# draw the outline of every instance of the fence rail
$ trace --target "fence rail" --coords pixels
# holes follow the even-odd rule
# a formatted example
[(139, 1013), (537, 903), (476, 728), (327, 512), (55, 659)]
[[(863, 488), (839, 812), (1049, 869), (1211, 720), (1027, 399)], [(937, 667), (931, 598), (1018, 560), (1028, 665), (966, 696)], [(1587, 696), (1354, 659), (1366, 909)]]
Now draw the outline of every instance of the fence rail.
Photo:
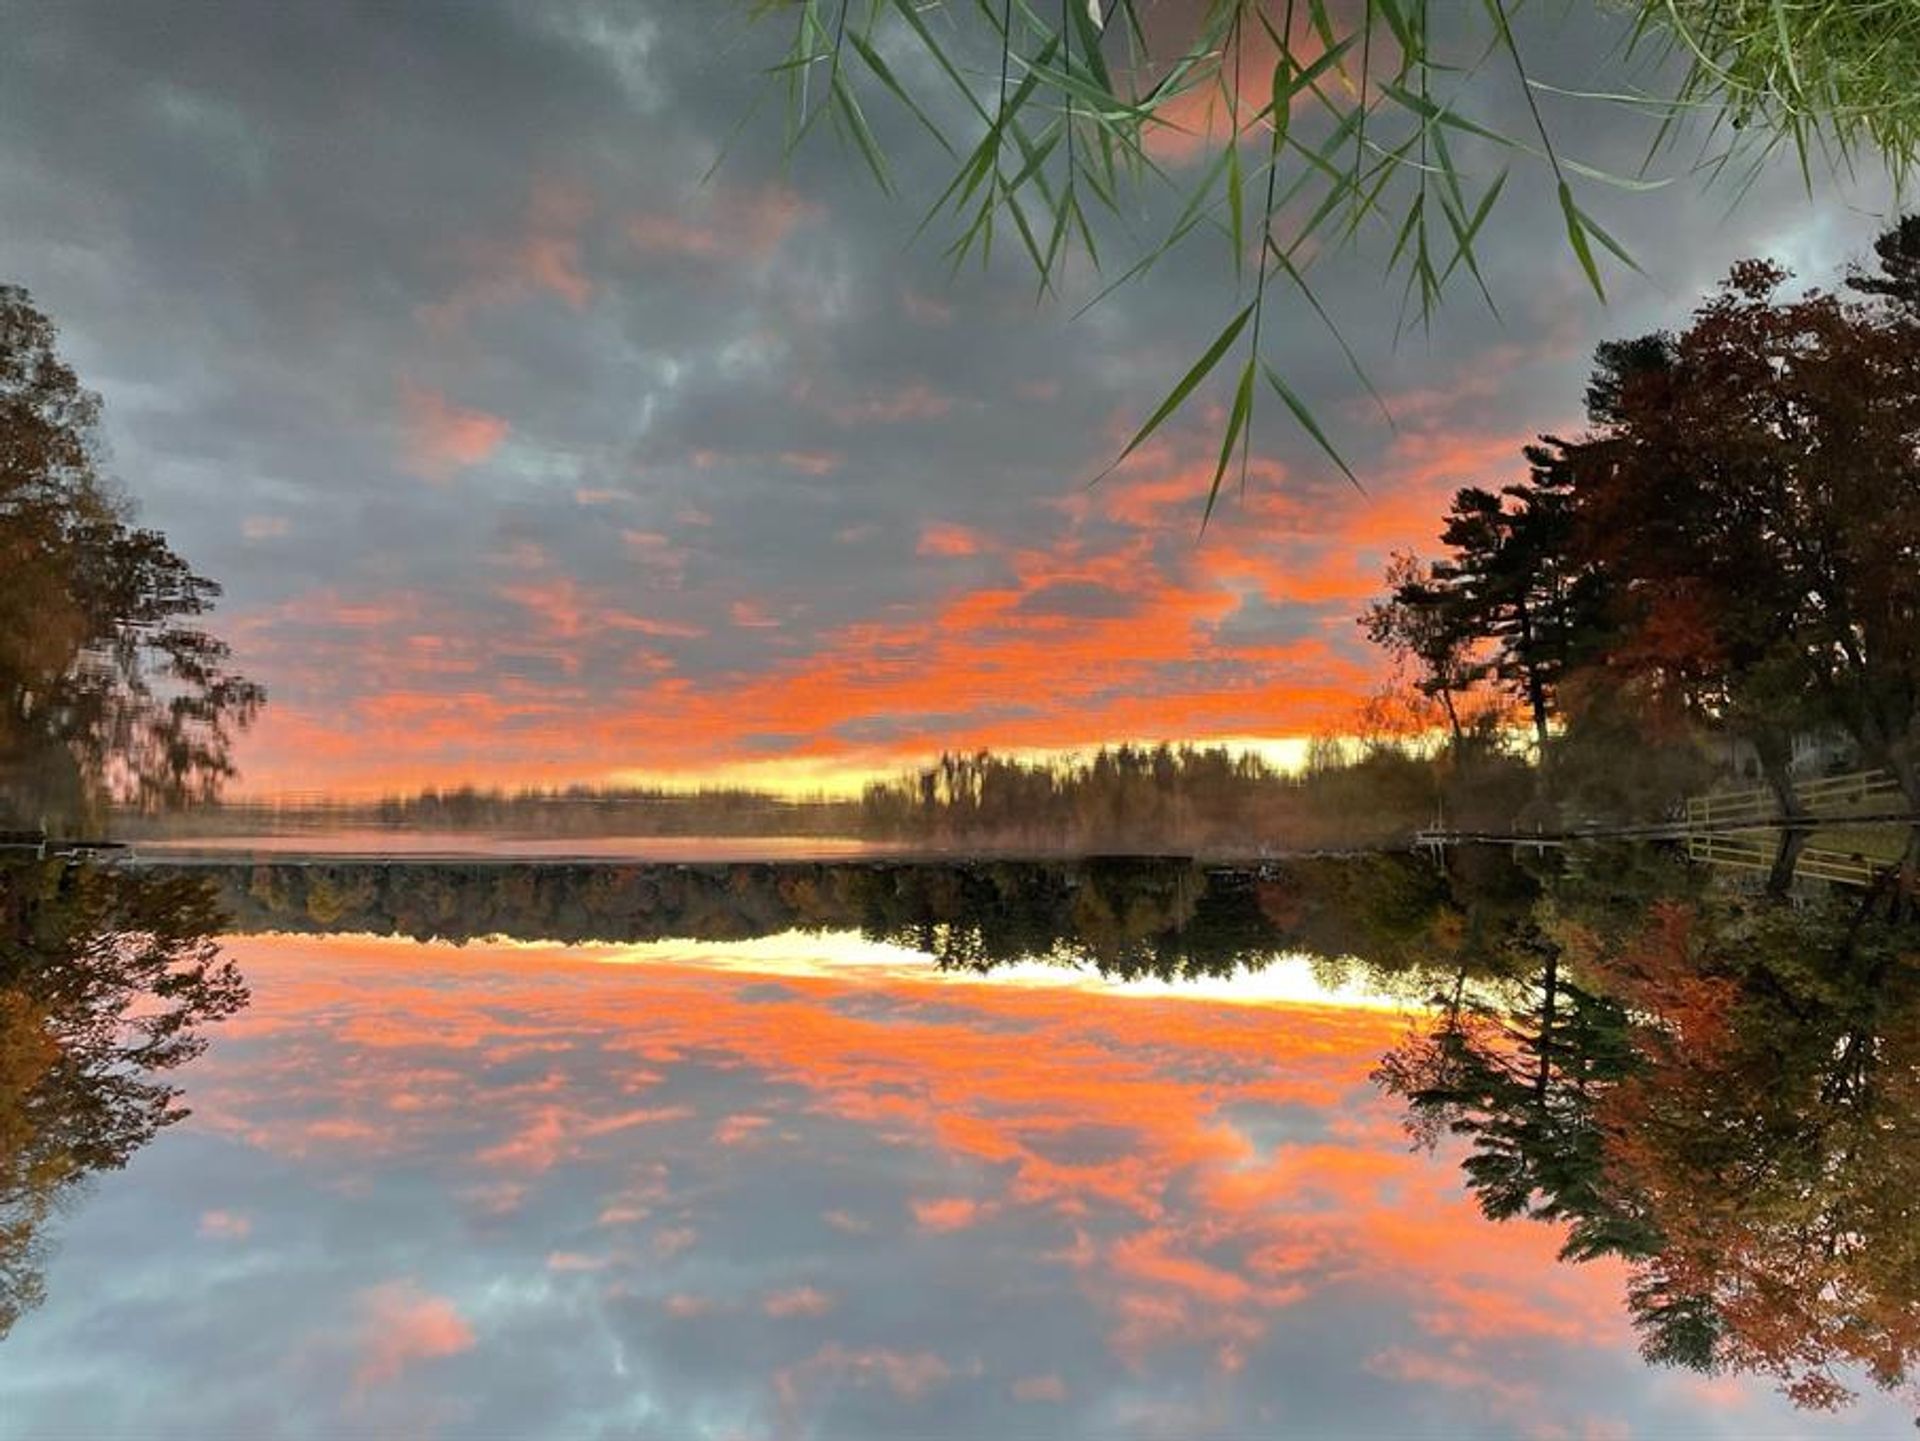
[[(1796, 796), (1809, 816), (1843, 819), (1854, 809), (1904, 797), (1897, 779), (1885, 770), (1876, 769), (1850, 773), (1797, 785)], [(1772, 820), (1782, 815), (1779, 799), (1770, 787), (1689, 797), (1685, 807), (1688, 828), (1721, 826), (1734, 823)]]
[[(1770, 871), (1777, 851), (1776, 843), (1745, 836), (1701, 834), (1688, 837), (1687, 854), (1692, 860), (1747, 870)], [(1873, 860), (1860, 855), (1830, 849), (1809, 847), (1799, 852), (1794, 871), (1795, 876), (1863, 887), (1871, 885), (1890, 862)]]

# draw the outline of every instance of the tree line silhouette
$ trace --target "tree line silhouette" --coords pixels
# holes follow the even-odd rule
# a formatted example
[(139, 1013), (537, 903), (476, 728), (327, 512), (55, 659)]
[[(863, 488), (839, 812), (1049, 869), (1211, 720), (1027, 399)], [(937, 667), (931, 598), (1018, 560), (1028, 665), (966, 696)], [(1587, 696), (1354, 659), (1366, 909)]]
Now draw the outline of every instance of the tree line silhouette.
[(119, 828), (128, 837), (315, 832), (356, 828), (465, 832), (547, 838), (623, 836), (853, 837), (888, 845), (999, 854), (1180, 853), (1239, 859), (1278, 851), (1335, 850), (1397, 843), (1434, 819), (1437, 811), (1504, 824), (1532, 792), (1525, 761), (1517, 755), (1488, 755), (1475, 766), (1469, 787), (1456, 782), (1457, 764), (1401, 737), (1378, 732), (1358, 740), (1319, 739), (1298, 769), (1283, 769), (1257, 755), (1216, 746), (1122, 745), (1051, 759), (1012, 758), (985, 751), (945, 754), (915, 773), (867, 785), (857, 798), (788, 798), (742, 789), (672, 790), (640, 788), (487, 789), (468, 786), (360, 802), (230, 803), (131, 819)]

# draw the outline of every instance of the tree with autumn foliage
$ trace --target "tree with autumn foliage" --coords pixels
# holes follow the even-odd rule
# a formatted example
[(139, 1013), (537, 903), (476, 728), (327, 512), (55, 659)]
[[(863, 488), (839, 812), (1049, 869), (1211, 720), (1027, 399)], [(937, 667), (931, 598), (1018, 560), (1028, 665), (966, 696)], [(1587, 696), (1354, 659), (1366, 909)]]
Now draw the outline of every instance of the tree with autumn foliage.
[(1784, 775), (1793, 730), (1829, 724), (1849, 734), (1869, 762), (1889, 769), (1920, 809), (1915, 746), (1920, 697), (1920, 355), (1913, 316), (1891, 298), (1862, 304), (1825, 291), (1783, 299), (1786, 270), (1758, 261), (1743, 263), (1679, 336), (1650, 338), (1613, 354), (1615, 375), (1593, 435), (1562, 450), (1579, 519), (1575, 545), (1607, 582), (1617, 632), (1606, 654), (1609, 670), (1656, 677), (1706, 716), (1752, 738), (1785, 804), (1793, 806)]
[(1877, 243), (1878, 273), (1855, 272), (1846, 293), (1783, 294), (1789, 273), (1768, 261), (1743, 261), (1681, 332), (1603, 344), (1587, 397), (1590, 431), (1572, 441), (1550, 436), (1526, 450), (1530, 475), (1502, 489), (1462, 488), (1443, 522), (1444, 556), (1427, 564), (1396, 557), (1389, 600), (1362, 618), (1375, 640), (1422, 661), (1422, 689), (1458, 691), (1460, 655), (1487, 655), (1481, 676), (1526, 704), (1542, 755), (1592, 717), (1616, 725), (1629, 704), (1652, 732), (1677, 717), (1750, 739), (1787, 813), (1799, 811), (1788, 770), (1795, 733), (1832, 728), (1850, 737), (1865, 760), (1895, 774), (1916, 811), (1920, 802), (1920, 217), (1892, 227)]
[(99, 398), (85, 389), (58, 351), (55, 326), (18, 287), (0, 286), (0, 825), (71, 825), (95, 818), (109, 800), (146, 806), (209, 796), (231, 773), (230, 742), (265, 700), (262, 688), (231, 670), (228, 646), (196, 624), (220, 594), (217, 584), (194, 572), (158, 532), (133, 525), (129, 504), (114, 494), (100, 471)]
[(214, 944), (223, 919), (205, 879), (69, 861), (0, 861), (0, 1337), (41, 1298), (47, 1224), (62, 1203), (99, 1172), (120, 1168), (160, 1131), (187, 1115), (165, 1074), (200, 1054), (207, 1045), (203, 1027), (237, 1013), (249, 999), (239, 973)]

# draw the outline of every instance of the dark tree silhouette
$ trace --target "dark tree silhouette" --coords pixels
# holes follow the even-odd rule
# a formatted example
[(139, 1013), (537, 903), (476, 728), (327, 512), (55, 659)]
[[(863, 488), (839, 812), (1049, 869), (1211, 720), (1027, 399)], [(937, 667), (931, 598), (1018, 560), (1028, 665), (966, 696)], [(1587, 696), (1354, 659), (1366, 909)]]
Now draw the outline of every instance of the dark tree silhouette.
[(1875, 241), (1879, 275), (1857, 268), (1847, 278), (1848, 287), (1858, 292), (1879, 297), (1905, 312), (1914, 322), (1920, 322), (1920, 213), (1904, 217)]
[(1791, 302), (1778, 297), (1785, 271), (1748, 261), (1671, 342), (1655, 336), (1614, 353), (1595, 433), (1565, 452), (1581, 524), (1574, 542), (1608, 579), (1618, 628), (1608, 661), (1616, 670), (1656, 674), (1707, 714), (1750, 736), (1785, 806), (1796, 808), (1785, 774), (1791, 732), (1825, 723), (1845, 730), (1871, 762), (1890, 768), (1920, 807), (1913, 751), (1920, 696), (1920, 345), (1890, 310), (1816, 292)]
[(228, 646), (192, 624), (218, 597), (219, 586), (192, 571), (157, 532), (133, 526), (128, 505), (111, 493), (100, 472), (99, 403), (57, 353), (55, 327), (20, 288), (0, 285), (0, 824), (74, 824), (113, 800), (145, 806), (209, 796), (232, 771), (228, 748), (235, 731), (249, 723), (265, 697), (261, 689), (230, 670)]
[(1438, 656), (1437, 684), (1450, 656), (1490, 655), (1490, 676), (1527, 705), (1544, 758), (1567, 748), (1547, 745), (1553, 720), (1570, 740), (1588, 720), (1622, 733), (1635, 712), (1647, 734), (1671, 733), (1673, 716), (1749, 738), (1785, 811), (1800, 813), (1789, 768), (1796, 734), (1827, 729), (1849, 736), (1866, 763), (1888, 769), (1920, 811), (1920, 217), (1906, 219), (1879, 238), (1877, 273), (1856, 272), (1848, 283), (1859, 299), (1820, 291), (1785, 298), (1786, 271), (1765, 261), (1742, 261), (1683, 331), (1603, 344), (1587, 397), (1591, 430), (1572, 441), (1549, 436), (1526, 450), (1530, 476), (1503, 489), (1462, 488), (1444, 520), (1447, 551), (1424, 575), (1395, 573), (1391, 598), (1365, 618), (1376, 641)]

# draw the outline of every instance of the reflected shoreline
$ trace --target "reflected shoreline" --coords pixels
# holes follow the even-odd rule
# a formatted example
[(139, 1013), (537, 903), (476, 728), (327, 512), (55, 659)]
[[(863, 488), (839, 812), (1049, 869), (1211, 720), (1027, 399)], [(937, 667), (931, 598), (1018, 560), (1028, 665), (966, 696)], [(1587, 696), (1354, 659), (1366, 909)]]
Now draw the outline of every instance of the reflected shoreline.
[[(941, 1045), (976, 1044), (966, 1014), (1030, 988), (1049, 1017), (1102, 999), (1053, 988), (966, 986), (944, 1001), (912, 972), (1020, 980), (1037, 965), (1122, 982), (1261, 990), (1255, 974), (1290, 959), (1272, 1011), (1193, 1006), (1232, 1039), (1234, 1063), (1281, 1084), (1299, 1063), (1292, 1038), (1320, 1026), (1369, 1049), (1339, 1054), (1375, 1114), (1446, 1157), (1491, 1229), (1481, 1243), (1514, 1252), (1540, 1222), (1576, 1270), (1602, 1260), (1647, 1361), (1712, 1376), (1760, 1376), (1802, 1408), (1837, 1408), (1874, 1389), (1906, 1396), (1920, 1343), (1920, 1227), (1911, 1226), (1920, 1143), (1920, 924), (1900, 870), (1871, 887), (1803, 886), (1790, 897), (1666, 847), (1597, 844), (1578, 856), (1490, 848), (1289, 858), (1251, 866), (1208, 866), (1187, 858), (1107, 856), (1055, 861), (862, 858), (683, 862), (261, 858), (218, 864), (39, 862), (5, 867), (7, 1016), (38, 1062), (13, 1079), (10, 1131), (85, 1164), (40, 1186), (9, 1180), (21, 1311), (32, 1306), (56, 1191), (124, 1163), (182, 1114), (179, 1091), (157, 1075), (130, 1091), (104, 1078), (165, 1070), (205, 1048), (204, 1024), (237, 1014), (247, 994), (215, 943), (260, 950), (262, 984), (292, 985), (259, 1066), (286, 1048), (340, 1050), (344, 1078), (388, 1042), (453, 1017), (473, 1037), (432, 1067), (457, 1092), (475, 1055), (573, 1055), (580, 1036), (546, 1014), (580, 986), (609, 1004), (666, 987), (689, 1011), (671, 1037), (644, 1006), (610, 1033), (650, 1059), (646, 1089), (690, 1056), (730, 1045), (703, 1009), (738, 993), (799, 1029), (779, 1040), (786, 1069), (807, 1064), (784, 1047), (824, 1026), (855, 1051), (891, 1044), (892, 1028), (961, 1027)], [(516, 965), (501, 942), (649, 947), (624, 974)], [(74, 1037), (124, 1037), (141, 995), (175, 1005), (158, 1048), (99, 1052), (100, 1065), (60, 1068)], [(909, 1046), (879, 1092), (836, 1093), (862, 1117), (880, 1116), (939, 1074), (938, 1055)], [(532, 1123), (541, 1156), (589, 1146), (600, 1122), (556, 1112)], [(781, 955), (830, 951), (848, 936), (887, 950), (887, 966), (783, 965)], [(378, 1145), (378, 1126), (318, 1101), (305, 1125)], [(1341, 991), (1385, 1001), (1347, 1022), (1295, 1009)], [(490, 1040), (495, 991), (525, 992), (531, 1019)], [(1146, 1004), (1124, 1026), (1175, 1026), (1168, 1011)], [(349, 963), (373, 991), (339, 990), (333, 959)], [(76, 964), (119, 981), (62, 991)], [(442, 972), (438, 947), (471, 948), (472, 967)], [(743, 952), (705, 970), (685, 951)], [(1256, 1278), (1227, 1270), (1219, 1284), (1240, 1295)], [(1261, 1204), (1292, 1207), (1296, 1177)], [(130, 1122), (107, 1103), (136, 1097)]]

